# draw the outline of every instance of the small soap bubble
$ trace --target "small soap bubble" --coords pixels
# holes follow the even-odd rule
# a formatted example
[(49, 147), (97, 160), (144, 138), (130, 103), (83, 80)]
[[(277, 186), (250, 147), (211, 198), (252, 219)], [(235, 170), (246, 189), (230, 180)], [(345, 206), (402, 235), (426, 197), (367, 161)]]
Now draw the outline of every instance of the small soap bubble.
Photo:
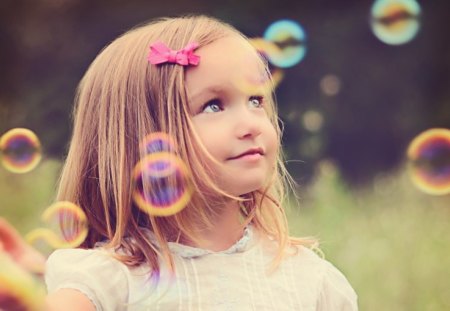
[(174, 152), (176, 149), (176, 144), (172, 137), (170, 137), (167, 133), (161, 132), (155, 132), (146, 136), (141, 144), (141, 149), (144, 154), (148, 154), (160, 152)]
[(428, 130), (415, 137), (408, 147), (407, 154), (409, 162), (409, 171), (413, 182), (419, 189), (429, 194), (442, 195), (450, 193), (450, 129), (437, 128)]
[(28, 243), (33, 244), (39, 240), (43, 240), (54, 248), (73, 248), (77, 247), (83, 243), (88, 234), (88, 225), (87, 218), (83, 210), (74, 203), (66, 201), (59, 201), (47, 208), (42, 215), (42, 220), (46, 223), (46, 227), (36, 229), (30, 232), (26, 237)]
[(5, 133), (0, 139), (0, 148), (2, 156), (2, 165), (8, 170), (14, 173), (25, 173), (34, 169), (39, 163), (42, 157), (40, 141), (39, 140), (35, 133), (28, 129), (22, 128), (14, 128)]
[(291, 67), (299, 63), (304, 57), (306, 53), (306, 47), (305, 43), (306, 37), (305, 32), (301, 26), (295, 21), (284, 19), (285, 20), (280, 20), (273, 23), (267, 28), (263, 36), (266, 41), (272, 42), (279, 48), (274, 52), (268, 54), (269, 61), (276, 67), (285, 68)]
[(274, 43), (266, 40), (262, 38), (250, 38), (249, 41), (264, 59), (268, 62), (269, 66), (270, 76), (266, 73), (261, 73), (261, 78), (256, 81), (244, 81), (242, 85), (247, 85), (247, 88), (261, 87), (274, 89), (277, 87), (284, 77), (284, 73), (282, 69), (273, 66), (270, 62), (270, 55), (279, 55), (281, 52), (280, 48)]
[(170, 216), (179, 212), (187, 205), (191, 198), (193, 191), (189, 171), (184, 162), (177, 156), (171, 153), (163, 152), (159, 152), (150, 154), (143, 158), (135, 167), (133, 174), (135, 185), (133, 196), (134, 201), (139, 208), (150, 215), (157, 216)]
[(371, 11), (370, 23), (373, 32), (378, 39), (387, 44), (394, 45), (400, 45), (411, 41), (416, 35), (420, 27), (419, 18), (421, 9), (418, 3), (414, 0), (378, 0), (374, 2)]

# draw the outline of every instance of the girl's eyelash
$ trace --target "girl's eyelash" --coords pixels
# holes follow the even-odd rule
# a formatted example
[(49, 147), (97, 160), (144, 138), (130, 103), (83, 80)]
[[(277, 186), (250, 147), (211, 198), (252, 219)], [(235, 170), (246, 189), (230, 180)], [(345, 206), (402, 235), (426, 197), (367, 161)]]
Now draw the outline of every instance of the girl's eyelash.
[(261, 101), (262, 103), (264, 100), (264, 96), (260, 95), (254, 95), (256, 96), (251, 96), (250, 99), (257, 99)]
[(261, 106), (263, 106), (265, 101), (264, 98), (264, 96), (260, 95), (254, 95), (256, 96), (252, 96), (249, 98), (249, 102), (250, 101), (255, 99), (258, 100)]
[(211, 100), (210, 100), (203, 105), (201, 107), (199, 112), (201, 113), (202, 112), (209, 106), (213, 104), (215, 104), (221, 107), (222, 107), (222, 104), (220, 100), (216, 98)]
[[(223, 105), (220, 99), (216, 98), (208, 101), (200, 107), (199, 113), (204, 112), (206, 108), (214, 104), (215, 105), (219, 106), (221, 110), (223, 107)], [(258, 100), (261, 107), (264, 106), (265, 103), (264, 96), (260, 95), (253, 95), (255, 96), (250, 96), (248, 100), (250, 101), (254, 100)]]

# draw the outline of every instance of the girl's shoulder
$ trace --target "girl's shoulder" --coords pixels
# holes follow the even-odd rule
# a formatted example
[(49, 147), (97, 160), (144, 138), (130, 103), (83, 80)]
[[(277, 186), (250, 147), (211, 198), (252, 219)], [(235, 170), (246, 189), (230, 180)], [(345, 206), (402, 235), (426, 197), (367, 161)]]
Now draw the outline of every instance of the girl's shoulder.
[(295, 266), (296, 270), (303, 274), (303, 275), (311, 278), (315, 278), (319, 282), (323, 282), (327, 279), (335, 279), (339, 277), (343, 277), (346, 283), (348, 283), (347, 279), (343, 275), (336, 266), (326, 259), (325, 259), (323, 254), (318, 250), (301, 245), (294, 245), (289, 251), (284, 260), (290, 262), (289, 264)]
[[(296, 288), (299, 293), (303, 293), (317, 302), (317, 310), (357, 310), (357, 295), (347, 278), (344, 275), (334, 264), (324, 258), (322, 253), (311, 248), (301, 245), (293, 245), (287, 249), (284, 257), (279, 263), (275, 273), (274, 278), (286, 279)], [(274, 258), (276, 242), (272, 241), (266, 240), (264, 249), (269, 250), (269, 258)]]
[(97, 249), (62, 249), (54, 251), (47, 259), (45, 277), (45, 281), (47, 288), (49, 294), (55, 292), (60, 289), (75, 289), (87, 296), (98, 310), (113, 310), (115, 306), (127, 303), (129, 271), (126, 265), (113, 257), (110, 252), (100, 248)]
[(295, 268), (299, 273), (298, 277), (303, 277), (303, 283), (316, 284), (318, 300), (318, 310), (357, 310), (357, 294), (344, 274), (332, 263), (324, 258), (322, 253), (301, 245), (295, 246), (297, 252), (293, 254), (291, 259)]
[(46, 267), (46, 275), (50, 275), (56, 269), (61, 269), (76, 270), (80, 272), (103, 267), (102, 271), (108, 271), (108, 269), (121, 270), (126, 269), (126, 265), (114, 258), (113, 254), (114, 253), (103, 248), (85, 249), (80, 249), (60, 249), (56, 250), (47, 258)]

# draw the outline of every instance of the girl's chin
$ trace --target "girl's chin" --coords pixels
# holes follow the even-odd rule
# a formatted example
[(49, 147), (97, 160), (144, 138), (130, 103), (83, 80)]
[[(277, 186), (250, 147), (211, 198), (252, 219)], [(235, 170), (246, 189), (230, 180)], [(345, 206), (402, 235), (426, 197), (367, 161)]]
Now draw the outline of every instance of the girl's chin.
[(234, 189), (228, 193), (230, 193), (234, 195), (234, 196), (241, 197), (253, 192), (263, 189), (263, 185), (259, 183), (256, 185), (245, 187), (241, 187)]

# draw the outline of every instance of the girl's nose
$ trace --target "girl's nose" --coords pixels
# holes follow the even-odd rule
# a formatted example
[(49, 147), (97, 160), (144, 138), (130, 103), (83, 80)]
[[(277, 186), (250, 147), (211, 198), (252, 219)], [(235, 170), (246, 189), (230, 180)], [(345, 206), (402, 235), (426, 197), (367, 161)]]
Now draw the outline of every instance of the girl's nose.
[(236, 116), (235, 122), (235, 126), (236, 134), (239, 139), (245, 139), (252, 138), (256, 137), (260, 135), (262, 131), (261, 126), (261, 118), (250, 110), (246, 109), (242, 109)]

